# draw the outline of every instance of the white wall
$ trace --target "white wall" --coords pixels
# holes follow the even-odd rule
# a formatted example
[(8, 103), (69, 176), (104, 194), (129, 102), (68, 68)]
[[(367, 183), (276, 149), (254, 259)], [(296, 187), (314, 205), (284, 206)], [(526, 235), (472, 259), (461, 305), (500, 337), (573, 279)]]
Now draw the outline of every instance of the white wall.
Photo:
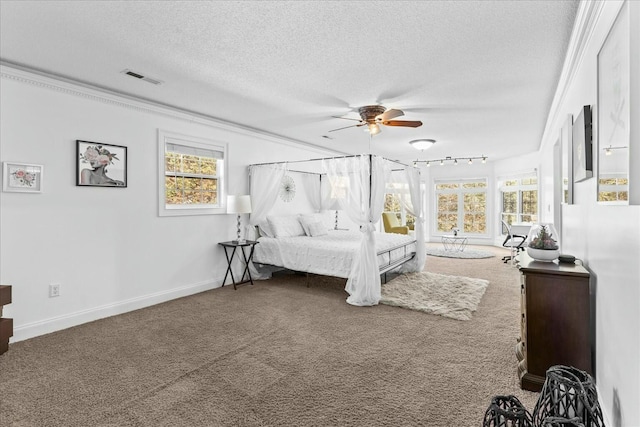
[[(581, 259), (592, 273), (595, 296), (596, 362), (596, 381), (608, 425), (640, 426), (640, 206), (612, 206), (597, 203), (596, 178), (574, 184), (573, 205), (562, 205), (562, 238), (563, 252), (572, 254)], [(553, 156), (553, 147), (567, 114), (577, 115), (582, 105), (593, 105), (597, 110), (597, 55), (622, 3), (613, 1), (589, 4), (601, 13), (591, 15), (596, 19), (592, 29), (586, 33), (583, 56), (575, 64), (574, 75), (558, 88), (557, 107), (549, 119), (548, 129), (542, 142), (539, 163), (542, 176), (550, 174), (546, 165)], [(632, 112), (632, 139), (629, 145), (637, 150), (640, 146), (639, 121), (637, 111)], [(640, 73), (632, 73), (632, 100), (636, 105), (639, 98)], [(550, 180), (542, 179), (542, 195), (552, 193)], [(636, 19), (640, 23), (640, 3), (632, 2)], [(630, 169), (640, 171), (640, 159), (631, 160)], [(621, 414), (615, 414), (614, 393), (618, 395)], [(630, 186), (640, 187), (640, 180), (631, 179)], [(637, 25), (631, 31), (638, 31)]]
[[(5, 307), (4, 316), (15, 318), (13, 342), (107, 316), (220, 286), (226, 267), (224, 254), (218, 242), (233, 239), (236, 229), (234, 215), (158, 217), (157, 134), (159, 129), (227, 143), (229, 164), (229, 194), (245, 194), (248, 190), (247, 165), (263, 162), (313, 158), (332, 154), (268, 136), (162, 108), (2, 66), (0, 111), (1, 117), (0, 160), (44, 164), (43, 193), (37, 194), (0, 192), (0, 283), (13, 285), (13, 303)], [(76, 139), (128, 146), (128, 188), (75, 187)], [(61, 297), (48, 298), (48, 285), (55, 282), (61, 284)]]

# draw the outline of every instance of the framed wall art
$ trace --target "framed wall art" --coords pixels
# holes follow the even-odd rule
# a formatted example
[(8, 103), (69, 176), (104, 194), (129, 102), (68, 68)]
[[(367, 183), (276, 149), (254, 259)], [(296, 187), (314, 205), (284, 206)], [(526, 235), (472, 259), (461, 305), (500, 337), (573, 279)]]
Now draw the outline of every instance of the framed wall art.
[(7, 192), (19, 192), (38, 193), (42, 192), (43, 169), (43, 165), (14, 162), (3, 162), (3, 190)]
[(597, 119), (597, 141), (598, 181), (597, 202), (628, 204), (629, 197), (629, 155), (631, 119), (630, 75), (630, 54), (631, 50), (629, 2), (625, 2), (621, 8), (597, 56), (597, 94), (598, 98)]
[(581, 109), (574, 122), (572, 128), (572, 140), (573, 156), (572, 160), (573, 166), (573, 179), (575, 183), (591, 178), (593, 175), (593, 158), (592, 135), (592, 109), (590, 105), (584, 105)]
[(76, 140), (76, 186), (127, 187), (127, 147), (80, 140)]

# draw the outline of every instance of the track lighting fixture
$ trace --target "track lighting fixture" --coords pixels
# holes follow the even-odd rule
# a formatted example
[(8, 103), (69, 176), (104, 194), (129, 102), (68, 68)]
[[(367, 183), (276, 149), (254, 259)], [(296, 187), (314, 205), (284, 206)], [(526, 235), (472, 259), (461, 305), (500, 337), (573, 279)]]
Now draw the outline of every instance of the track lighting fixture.
[(458, 160), (462, 161), (466, 160), (469, 165), (473, 165), (473, 160), (478, 159), (484, 164), (487, 160), (487, 156), (481, 155), (483, 156), (467, 157), (460, 157), (456, 158), (449, 156), (442, 159), (418, 160), (414, 161), (414, 166), (419, 166), (422, 162), (426, 167), (430, 167), (432, 162), (438, 162), (441, 166), (445, 165), (445, 162), (450, 162), (454, 165), (458, 165)]

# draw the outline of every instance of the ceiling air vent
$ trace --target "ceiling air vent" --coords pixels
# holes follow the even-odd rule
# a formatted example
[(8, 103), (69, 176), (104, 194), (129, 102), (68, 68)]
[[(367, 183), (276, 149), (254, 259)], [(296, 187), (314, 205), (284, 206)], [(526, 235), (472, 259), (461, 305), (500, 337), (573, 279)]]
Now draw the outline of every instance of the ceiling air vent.
[(128, 69), (126, 69), (122, 71), (123, 74), (142, 80), (155, 85), (159, 85), (163, 83), (162, 81), (140, 74)]

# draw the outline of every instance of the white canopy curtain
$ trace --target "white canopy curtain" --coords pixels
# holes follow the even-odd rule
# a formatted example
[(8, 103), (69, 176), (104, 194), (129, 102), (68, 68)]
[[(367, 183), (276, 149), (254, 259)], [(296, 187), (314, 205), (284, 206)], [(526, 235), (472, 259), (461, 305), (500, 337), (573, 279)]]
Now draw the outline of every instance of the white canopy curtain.
[[(250, 191), (252, 210), (249, 220), (250, 228), (249, 232), (244, 235), (251, 236), (255, 239), (255, 226), (266, 219), (267, 215), (274, 205), (277, 200), (281, 181), (286, 171), (286, 163), (281, 164), (255, 165), (249, 166), (250, 182)], [(267, 272), (263, 273), (258, 272), (254, 265), (250, 264), (250, 268), (253, 278), (258, 279), (265, 279), (269, 278), (271, 274)]]
[(266, 219), (268, 213), (274, 205), (277, 199), (279, 192), (279, 187), (286, 170), (286, 163), (280, 163), (282, 164), (253, 165), (249, 167), (250, 181), (250, 193), (252, 205), (252, 210), (249, 220), (250, 225), (254, 226)]
[(425, 224), (426, 224), (419, 170), (414, 168), (406, 168), (404, 173), (396, 174), (401, 178), (406, 179), (410, 194), (410, 201), (400, 198), (406, 209), (416, 218), (414, 229), (416, 240), (416, 254), (414, 258), (402, 265), (399, 271), (403, 273), (408, 272), (418, 272), (423, 270), (426, 261)]
[(381, 285), (378, 262), (375, 246), (375, 225), (381, 216), (384, 206), (385, 185), (391, 173), (391, 169), (388, 163), (381, 157), (369, 155), (363, 155), (354, 157), (327, 159), (323, 160), (323, 170), (333, 187), (344, 186), (347, 182), (346, 198), (337, 198), (340, 208), (345, 211), (351, 220), (360, 226), (362, 237), (360, 248), (360, 257), (355, 257), (345, 290), (349, 293), (347, 303), (358, 306), (369, 306), (378, 304), (381, 297)]
[(314, 173), (309, 173), (305, 172), (301, 174), (301, 180), (307, 197), (311, 205), (316, 212), (322, 211), (323, 199), (321, 189), (321, 175)]

